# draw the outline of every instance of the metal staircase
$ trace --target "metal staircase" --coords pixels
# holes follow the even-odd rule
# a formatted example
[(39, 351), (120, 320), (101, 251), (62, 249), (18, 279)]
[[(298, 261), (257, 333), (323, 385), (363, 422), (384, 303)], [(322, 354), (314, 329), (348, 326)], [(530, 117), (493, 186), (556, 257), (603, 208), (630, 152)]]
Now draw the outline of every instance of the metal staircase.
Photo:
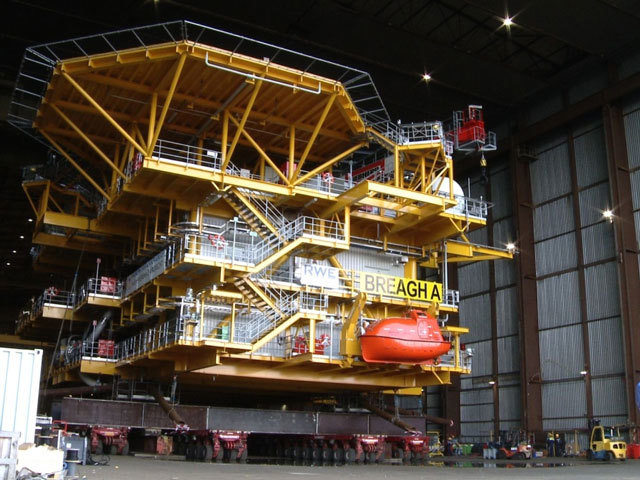
[(232, 188), (223, 194), (223, 197), (229, 204), (248, 225), (263, 238), (267, 238), (269, 235), (278, 233), (279, 229), (285, 225), (286, 219), (282, 215), (269, 201), (261, 192), (255, 192), (248, 189), (240, 188)]

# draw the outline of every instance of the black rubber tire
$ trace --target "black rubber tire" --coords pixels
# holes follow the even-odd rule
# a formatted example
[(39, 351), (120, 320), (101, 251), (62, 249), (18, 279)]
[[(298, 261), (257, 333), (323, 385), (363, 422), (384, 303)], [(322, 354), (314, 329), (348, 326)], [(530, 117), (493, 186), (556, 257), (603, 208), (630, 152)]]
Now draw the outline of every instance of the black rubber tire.
[(218, 463), (219, 463), (223, 462), (225, 453), (225, 451), (221, 446), (215, 458), (213, 459)]
[(126, 456), (128, 456), (130, 452), (130, 446), (128, 441), (127, 441), (124, 446), (122, 450), (122, 451), (121, 455)]
[(395, 458), (403, 458), (404, 454), (403, 449), (402, 449), (398, 447), (394, 447), (392, 451), (392, 457)]
[(522, 452), (514, 454), (513, 458), (516, 460), (524, 460), (525, 458), (525, 457), (524, 453), (520, 453)]
[(321, 460), (322, 458), (322, 450), (320, 447), (316, 446), (312, 448), (312, 455), (311, 457), (314, 462), (317, 462)]
[(205, 461), (206, 459), (207, 452), (206, 450), (206, 446), (202, 444), (198, 444), (196, 447), (196, 459), (201, 462)]
[(299, 445), (296, 445), (292, 447), (291, 452), (291, 458), (295, 460), (297, 460), (302, 458), (302, 452), (303, 448)]
[(302, 450), (301, 455), (302, 453), (302, 460), (307, 461), (311, 460), (313, 451), (311, 447), (303, 447)]
[(376, 451), (366, 452), (366, 462), (370, 464), (375, 464), (376, 462)]
[(205, 461), (208, 462), (212, 461), (213, 459), (213, 447), (210, 443), (206, 443), (208, 444), (205, 444), (206, 453), (205, 454)]
[(237, 461), (238, 455), (238, 451), (235, 449), (229, 451), (229, 463), (234, 463)]
[(615, 455), (612, 451), (608, 451), (606, 457), (607, 460), (611, 462), (615, 460)]
[(354, 448), (349, 448), (345, 450), (345, 463), (348, 464), (353, 464), (355, 461), (356, 456), (356, 452)]
[(96, 455), (103, 455), (104, 453), (104, 446), (102, 441), (98, 439), (98, 441), (96, 449), (94, 453)]
[(193, 443), (191, 443), (187, 446), (185, 454), (186, 460), (192, 461), (196, 459), (197, 457), (197, 446)]
[(334, 452), (334, 462), (337, 464), (341, 464), (344, 462), (345, 456), (345, 452), (343, 448), (337, 448)]
[(589, 448), (586, 452), (586, 459), (589, 461), (593, 460), (593, 451), (590, 449)]
[(329, 448), (323, 448), (322, 451), (322, 460), (325, 462), (329, 462), (333, 460), (333, 450)]
[(248, 449), (245, 447), (241, 454), (238, 457), (238, 462), (242, 464), (244, 464), (247, 462), (248, 454)]

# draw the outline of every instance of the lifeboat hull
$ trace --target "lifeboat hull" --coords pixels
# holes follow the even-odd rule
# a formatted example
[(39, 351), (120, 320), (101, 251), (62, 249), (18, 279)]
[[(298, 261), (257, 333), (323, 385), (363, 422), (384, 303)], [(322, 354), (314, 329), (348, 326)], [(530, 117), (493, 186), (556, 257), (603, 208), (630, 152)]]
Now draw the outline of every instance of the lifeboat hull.
[(366, 330), (364, 334), (360, 336), (360, 341), (363, 359), (367, 362), (374, 363), (429, 364), (433, 363), (433, 360), (449, 351), (452, 345), (443, 339), (436, 319), (419, 311), (412, 311), (409, 318), (388, 318), (378, 321)]

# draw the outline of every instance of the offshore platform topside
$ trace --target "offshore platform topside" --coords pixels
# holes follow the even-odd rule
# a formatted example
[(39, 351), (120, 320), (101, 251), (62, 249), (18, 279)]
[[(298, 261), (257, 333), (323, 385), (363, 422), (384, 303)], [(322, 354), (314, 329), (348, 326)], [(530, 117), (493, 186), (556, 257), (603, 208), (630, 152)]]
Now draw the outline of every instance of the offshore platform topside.
[(438, 121), (404, 124), (392, 122), (368, 73), (191, 22), (179, 21), (27, 48), (12, 99), (9, 121), (52, 149), (43, 164), (24, 167), (23, 188), (36, 215), (33, 254), (35, 267), (64, 269), (70, 276), (66, 285), (52, 285), (26, 307), (16, 326), (19, 336), (57, 342), (51, 382), (109, 383), (108, 377), (190, 386), (199, 390), (332, 393), (389, 391), (419, 393), (422, 387), (449, 383), (451, 376), (471, 372), (471, 353), (461, 348), (460, 337), (467, 329), (446, 324), (447, 314), (457, 312), (459, 297), (447, 282), (447, 264), (512, 257), (508, 250), (470, 243), (467, 233), (486, 224), (489, 202), (470, 198), (453, 179), (453, 152), (495, 149), (495, 138), (484, 130), (481, 107), (472, 106), (448, 125)]

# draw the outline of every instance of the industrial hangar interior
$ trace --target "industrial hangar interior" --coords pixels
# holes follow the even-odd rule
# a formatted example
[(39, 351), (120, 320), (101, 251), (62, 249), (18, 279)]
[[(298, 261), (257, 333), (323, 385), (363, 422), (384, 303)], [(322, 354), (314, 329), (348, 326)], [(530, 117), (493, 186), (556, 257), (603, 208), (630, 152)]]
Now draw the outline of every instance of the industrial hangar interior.
[[(133, 400), (156, 389), (180, 404), (304, 411), (359, 408), (366, 402), (428, 416), (427, 429), (471, 443), (497, 438), (501, 433), (523, 431), (543, 443), (549, 431), (569, 435), (584, 450), (592, 420), (625, 427), (629, 442), (638, 422), (635, 387), (640, 381), (640, 52), (640, 15), (637, 0), (504, 1), (448, 0), (172, 1), (65, 2), (64, 9), (50, 2), (11, 0), (3, 5), (2, 118), (2, 221), (0, 225), (0, 340), (5, 347), (44, 348), (42, 409), (61, 396)], [(413, 350), (384, 353), (372, 325), (399, 317), (429, 331), (440, 347), (421, 356)]]

